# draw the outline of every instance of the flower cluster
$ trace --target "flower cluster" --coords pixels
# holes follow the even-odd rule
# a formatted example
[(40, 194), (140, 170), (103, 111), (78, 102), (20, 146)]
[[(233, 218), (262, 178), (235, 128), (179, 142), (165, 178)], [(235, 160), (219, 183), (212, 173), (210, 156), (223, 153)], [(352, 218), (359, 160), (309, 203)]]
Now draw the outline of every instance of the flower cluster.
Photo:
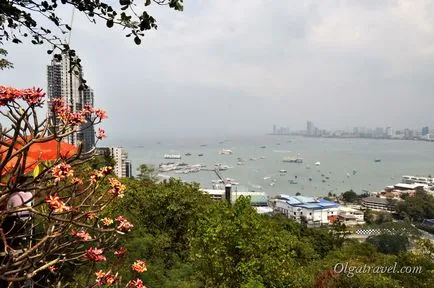
[(70, 108), (65, 105), (65, 101), (60, 98), (56, 98), (51, 101), (51, 107), (53, 111), (57, 116), (63, 123), (73, 125), (71, 126), (76, 126), (87, 121), (86, 116), (89, 120), (89, 118), (93, 118), (91, 114), (95, 114), (95, 116), (99, 121), (107, 118), (106, 112), (101, 109), (95, 109), (89, 105), (85, 105), (83, 109), (79, 112), (73, 113)]
[(70, 210), (70, 207), (66, 206), (65, 204), (60, 198), (56, 192), (54, 195), (47, 195), (46, 197), (46, 201), (50, 207), (55, 213), (59, 213)]
[(144, 286), (143, 281), (140, 279), (135, 279), (137, 280), (132, 280), (127, 283), (127, 287), (144, 288), (146, 288), (146, 286)]
[(83, 230), (78, 232), (77, 232), (74, 228), (71, 232), (72, 235), (76, 237), (81, 239), (83, 241), (88, 241), (92, 240), (92, 238), (89, 234), (88, 232), (84, 231)]
[(106, 273), (101, 270), (95, 273), (97, 278), (96, 281), (98, 286), (107, 285), (109, 286), (113, 284), (119, 280), (120, 279), (117, 272), (114, 276), (110, 271)]
[(143, 273), (143, 272), (147, 271), (147, 267), (145, 262), (141, 260), (137, 260), (132, 264), (131, 268), (132, 270), (137, 272), (139, 273)]
[(93, 248), (91, 247), (85, 251), (85, 258), (91, 261), (96, 262), (101, 261), (105, 261), (106, 259), (106, 258), (103, 254), (103, 250), (98, 248)]
[(60, 163), (52, 168), (52, 175), (54, 176), (55, 180), (55, 181), (59, 181), (65, 179), (65, 178), (73, 176), (73, 169), (71, 169), (71, 165), (64, 163)]
[(95, 183), (99, 180), (108, 175), (113, 171), (113, 167), (109, 166), (105, 166), (98, 170), (94, 170), (91, 174), (90, 178), (90, 182)]
[(118, 223), (117, 230), (121, 231), (122, 232), (127, 232), (131, 231), (131, 229), (135, 226), (132, 224), (122, 216), (119, 216), (115, 219)]
[(111, 184), (112, 189), (109, 190), (109, 194), (110, 193), (116, 197), (123, 198), (124, 196), (124, 191), (126, 190), (126, 186), (116, 179), (114, 178), (109, 178), (110, 186)]
[(28, 104), (37, 106), (42, 104), (42, 99), (45, 95), (40, 88), (17, 89), (12, 87), (0, 86), (0, 106), (4, 106), (10, 103), (20, 99), (24, 100)]

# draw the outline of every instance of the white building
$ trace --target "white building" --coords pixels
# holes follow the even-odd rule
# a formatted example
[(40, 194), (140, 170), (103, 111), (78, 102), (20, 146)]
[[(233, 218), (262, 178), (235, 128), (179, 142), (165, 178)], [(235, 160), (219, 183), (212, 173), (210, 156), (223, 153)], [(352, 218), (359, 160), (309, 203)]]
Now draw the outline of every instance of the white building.
[(288, 217), (294, 219), (298, 222), (305, 222), (309, 226), (316, 226), (327, 225), (334, 222), (338, 217), (339, 204), (334, 202), (328, 201), (323, 199), (319, 199), (311, 197), (297, 196), (279, 195), (273, 202), (273, 208), (275, 212), (282, 213)]
[(131, 177), (132, 175), (131, 161), (128, 161), (128, 155), (126, 151), (121, 147), (111, 147), (110, 149), (110, 153), (114, 160), (115, 160), (115, 164), (113, 168), (114, 173), (120, 178), (125, 177)]
[(338, 212), (338, 218), (340, 222), (346, 225), (354, 225), (363, 224), (365, 223), (364, 218), (364, 212), (347, 206), (340, 206)]

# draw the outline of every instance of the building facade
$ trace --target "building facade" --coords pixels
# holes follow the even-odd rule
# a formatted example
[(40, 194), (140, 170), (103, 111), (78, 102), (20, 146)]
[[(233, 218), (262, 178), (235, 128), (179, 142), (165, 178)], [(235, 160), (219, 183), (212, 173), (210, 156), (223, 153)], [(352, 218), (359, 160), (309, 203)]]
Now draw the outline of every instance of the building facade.
[[(87, 104), (93, 106), (94, 102), (94, 95), (92, 89), (88, 88), (81, 90), (79, 88), (82, 84), (81, 79), (83, 75), (81, 67), (72, 67), (71, 60), (68, 55), (62, 54), (61, 60), (53, 58), (50, 65), (47, 66), (47, 81), (48, 111), (50, 120), (53, 125), (57, 127), (61, 124), (53, 113), (52, 106), (52, 99), (63, 99), (65, 104), (70, 110), (73, 113), (79, 112)], [(74, 145), (83, 144), (83, 152), (87, 152), (95, 147), (95, 134), (93, 125), (91, 122), (92, 119), (87, 119), (89, 122), (81, 124), (79, 131), (68, 136), (64, 141)]]

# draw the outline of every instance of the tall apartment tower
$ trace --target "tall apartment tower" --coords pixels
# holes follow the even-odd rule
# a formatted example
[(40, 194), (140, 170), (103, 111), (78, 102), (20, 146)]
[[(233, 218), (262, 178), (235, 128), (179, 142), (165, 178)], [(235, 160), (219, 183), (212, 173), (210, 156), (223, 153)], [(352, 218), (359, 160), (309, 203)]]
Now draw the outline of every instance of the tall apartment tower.
[(307, 121), (307, 127), (306, 131), (307, 135), (312, 136), (313, 136), (315, 131), (314, 130), (314, 126), (312, 122), (311, 121)]
[(110, 149), (110, 153), (114, 160), (115, 160), (115, 164), (113, 168), (114, 173), (120, 178), (127, 177), (132, 177), (132, 166), (131, 161), (127, 160), (128, 159), (128, 155), (126, 151), (123, 148), (119, 147), (111, 147)]
[[(53, 124), (58, 125), (60, 124), (53, 114), (51, 102), (54, 99), (59, 98), (63, 99), (65, 103), (69, 108), (71, 112), (76, 113), (82, 109), (86, 103), (93, 106), (94, 100), (93, 90), (89, 88), (85, 88), (84, 90), (79, 90), (81, 83), (82, 69), (75, 66), (71, 72), (71, 60), (66, 54), (62, 54), (62, 59), (59, 61), (55, 58), (51, 61), (51, 65), (47, 65), (47, 84), (48, 106), (49, 116)], [(88, 122), (81, 125), (79, 132), (71, 134), (64, 141), (77, 146), (81, 141), (83, 144), (83, 152), (87, 152), (95, 146), (95, 134), (93, 125)]]

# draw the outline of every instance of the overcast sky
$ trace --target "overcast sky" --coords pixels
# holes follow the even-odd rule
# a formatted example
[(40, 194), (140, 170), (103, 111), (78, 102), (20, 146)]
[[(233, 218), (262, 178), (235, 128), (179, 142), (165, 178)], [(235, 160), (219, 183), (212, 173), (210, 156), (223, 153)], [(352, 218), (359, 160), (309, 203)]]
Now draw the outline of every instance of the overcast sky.
[[(119, 30), (107, 30), (103, 22), (95, 26), (76, 13), (71, 44), (81, 57), (88, 84), (95, 90), (96, 106), (108, 110), (109, 118), (103, 125), (109, 136), (146, 138), (187, 135), (219, 135), (239, 133), (264, 133), (271, 130), (273, 124), (305, 130), (306, 120), (312, 120), (319, 128), (337, 129), (355, 126), (390, 126), (398, 128), (418, 128), (424, 125), (434, 126), (434, 1), (414, 0), (391, 1), (371, 0), (314, 1), (230, 0), (186, 0), (184, 13), (180, 13), (164, 7), (154, 7), (151, 14), (157, 19), (159, 27), (144, 38), (141, 46), (137, 46)], [(46, 67), (51, 57), (44, 52), (50, 47), (40, 47), (8, 45), (9, 57), (15, 64), (14, 70), (0, 71), (0, 83), (19, 87), (40, 86), (46, 89)]]

